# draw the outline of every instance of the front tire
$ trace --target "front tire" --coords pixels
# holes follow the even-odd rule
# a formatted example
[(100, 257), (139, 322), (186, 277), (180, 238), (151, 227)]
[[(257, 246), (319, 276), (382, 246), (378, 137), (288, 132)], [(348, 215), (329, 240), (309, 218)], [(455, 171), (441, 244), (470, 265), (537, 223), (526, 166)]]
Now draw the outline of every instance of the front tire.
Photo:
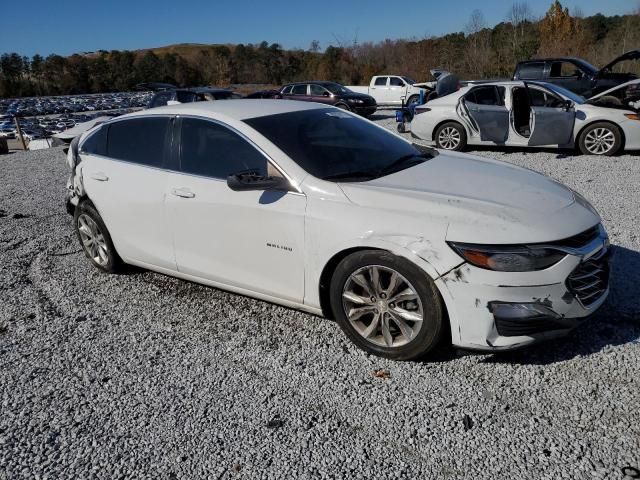
[(335, 105), (336, 107), (343, 110), (350, 111), (350, 109), (348, 105), (343, 103), (340, 103)]
[(413, 95), (407, 100), (406, 105), (408, 107), (412, 106), (410, 105), (418, 104), (420, 98), (419, 95)]
[(619, 128), (614, 124), (607, 122), (598, 122), (588, 126), (582, 131), (579, 138), (578, 143), (581, 153), (587, 155), (612, 156), (619, 152), (622, 146), (622, 135)]
[(84, 253), (94, 266), (100, 270), (107, 273), (115, 273), (121, 269), (123, 263), (116, 251), (107, 228), (94, 206), (88, 201), (83, 201), (76, 207), (74, 215), (74, 225), (77, 236)]
[(467, 146), (467, 137), (465, 129), (458, 122), (447, 122), (438, 127), (435, 134), (435, 139), (437, 148), (445, 150), (456, 151), (462, 151)]
[(331, 306), (337, 322), (352, 342), (365, 351), (378, 356), (398, 360), (413, 360), (422, 357), (436, 347), (441, 338), (445, 322), (443, 306), (435, 285), (426, 273), (408, 260), (383, 251), (365, 250), (350, 255), (340, 262), (333, 275), (330, 287)]

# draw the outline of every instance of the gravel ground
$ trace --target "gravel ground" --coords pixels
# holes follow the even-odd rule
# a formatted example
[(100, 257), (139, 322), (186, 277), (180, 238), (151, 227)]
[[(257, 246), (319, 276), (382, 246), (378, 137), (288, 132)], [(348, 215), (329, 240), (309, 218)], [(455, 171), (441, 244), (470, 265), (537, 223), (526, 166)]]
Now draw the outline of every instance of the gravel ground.
[[(598, 208), (616, 246), (610, 302), (569, 337), (515, 353), (479, 356), (449, 350), (424, 363), (397, 363), (365, 355), (349, 343), (334, 322), (285, 308), (140, 270), (112, 277), (95, 271), (81, 253), (62, 205), (66, 170), (61, 149), (0, 156), (0, 478), (224, 478), (464, 478), (475, 479), (506, 478), (624, 478), (621, 468), (628, 465), (640, 468), (640, 233), (640, 157), (629, 155), (603, 159), (552, 152), (515, 151), (473, 152), (542, 171), (581, 192)], [(377, 119), (394, 127), (391, 120), (379, 115)]]

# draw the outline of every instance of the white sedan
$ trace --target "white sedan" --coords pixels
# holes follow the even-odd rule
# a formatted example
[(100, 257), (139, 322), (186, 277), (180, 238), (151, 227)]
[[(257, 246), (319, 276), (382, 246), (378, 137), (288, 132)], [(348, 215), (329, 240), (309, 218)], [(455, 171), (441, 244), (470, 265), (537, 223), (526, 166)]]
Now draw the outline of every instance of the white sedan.
[(451, 94), (431, 100), (424, 105), (417, 107), (410, 127), (413, 136), (443, 149), (461, 151), (468, 145), (568, 148), (578, 146), (582, 153), (596, 155), (613, 155), (622, 150), (640, 150), (640, 80), (633, 80), (587, 100), (559, 86), (548, 83), (516, 81), (472, 83)]
[(420, 357), (445, 339), (460, 347), (485, 350), (507, 349), (564, 334), (603, 304), (608, 293), (608, 239), (596, 211), (580, 195), (542, 175), (504, 163), (416, 146), (383, 128), (349, 112), (314, 103), (270, 100), (240, 100), (232, 102), (202, 102), (157, 108), (119, 117), (88, 131), (72, 143), (67, 159), (71, 168), (68, 204), (80, 243), (90, 261), (104, 272), (114, 272), (125, 263), (333, 318), (356, 345), (374, 354), (402, 360)]

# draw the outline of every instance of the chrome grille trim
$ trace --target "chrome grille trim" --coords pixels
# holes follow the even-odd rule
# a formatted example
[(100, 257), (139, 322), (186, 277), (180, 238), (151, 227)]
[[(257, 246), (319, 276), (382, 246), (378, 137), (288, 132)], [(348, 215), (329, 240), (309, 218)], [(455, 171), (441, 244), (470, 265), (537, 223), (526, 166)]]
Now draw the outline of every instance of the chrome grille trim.
[(574, 294), (583, 307), (588, 308), (599, 300), (608, 291), (609, 285), (609, 249), (604, 245), (600, 250), (592, 256), (582, 261), (573, 271), (567, 279), (566, 284), (569, 291)]

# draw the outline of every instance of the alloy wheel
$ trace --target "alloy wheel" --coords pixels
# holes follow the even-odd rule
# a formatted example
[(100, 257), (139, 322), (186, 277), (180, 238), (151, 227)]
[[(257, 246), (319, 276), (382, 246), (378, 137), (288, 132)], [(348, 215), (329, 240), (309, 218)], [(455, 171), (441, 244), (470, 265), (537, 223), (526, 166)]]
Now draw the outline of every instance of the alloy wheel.
[(106, 266), (109, 261), (109, 251), (103, 234), (100, 228), (94, 220), (88, 214), (79, 214), (77, 222), (77, 226), (84, 249), (95, 263), (101, 266)]
[(438, 142), (442, 149), (453, 150), (459, 146), (461, 139), (460, 132), (456, 128), (452, 127), (444, 127), (440, 132), (438, 136)]
[(597, 155), (602, 155), (611, 151), (615, 145), (616, 141), (614, 132), (607, 128), (599, 127), (592, 130), (585, 136), (584, 144), (587, 150), (591, 153)]
[(344, 312), (348, 320), (356, 331), (369, 342), (376, 345), (389, 348), (398, 347), (405, 345), (415, 338), (422, 327), (424, 317), (422, 303), (414, 286), (404, 277), (399, 273), (391, 268), (378, 265), (369, 265), (361, 268), (352, 273), (345, 283), (342, 295)]

